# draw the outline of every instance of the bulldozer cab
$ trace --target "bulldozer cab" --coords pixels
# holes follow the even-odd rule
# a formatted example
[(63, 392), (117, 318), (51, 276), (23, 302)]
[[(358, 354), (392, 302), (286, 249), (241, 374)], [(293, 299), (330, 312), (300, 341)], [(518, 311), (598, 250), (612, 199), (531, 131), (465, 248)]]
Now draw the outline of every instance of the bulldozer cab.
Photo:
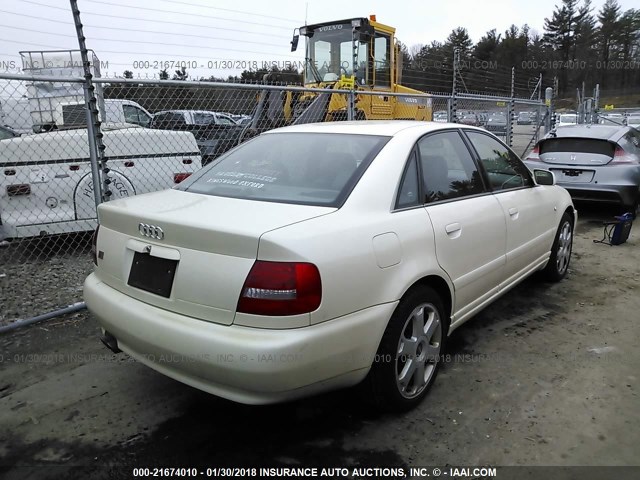
[[(239, 142), (263, 131), (286, 125), (328, 121), (341, 121), (350, 118), (357, 120), (383, 120), (396, 119), (431, 120), (431, 99), (422, 92), (401, 85), (401, 56), (395, 38), (395, 28), (378, 23), (373, 16), (369, 18), (355, 18), (303, 26), (298, 29), (291, 42), (291, 50), (296, 51), (301, 36), (305, 38), (305, 64), (303, 74), (305, 87), (310, 91), (296, 91), (271, 87), (261, 92), (251, 121), (240, 136)], [(265, 84), (282, 80), (273, 77), (273, 73), (266, 73), (264, 79)], [(345, 90), (353, 91), (355, 96), (355, 109), (349, 108), (351, 96)], [(384, 92), (402, 94), (406, 95), (389, 95)]]
[(303, 71), (305, 86), (318, 86), (330, 83), (355, 81), (358, 88), (379, 88), (392, 90), (394, 81), (394, 39), (395, 29), (364, 18), (355, 18), (300, 27), (300, 35), (306, 37), (305, 67)]

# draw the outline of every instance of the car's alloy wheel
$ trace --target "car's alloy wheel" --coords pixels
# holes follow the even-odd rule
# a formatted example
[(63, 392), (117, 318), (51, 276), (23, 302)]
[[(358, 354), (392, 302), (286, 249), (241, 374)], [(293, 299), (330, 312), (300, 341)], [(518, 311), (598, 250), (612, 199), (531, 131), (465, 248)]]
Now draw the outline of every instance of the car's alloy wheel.
[(440, 365), (449, 323), (439, 296), (431, 287), (419, 286), (409, 291), (400, 302), (390, 320), (381, 341), (367, 381), (373, 392), (373, 400), (379, 407), (389, 410), (407, 410), (417, 405), (424, 397), (435, 380)]
[(572, 247), (572, 227), (570, 221), (563, 221), (559, 235), (556, 257), (556, 267), (558, 274), (565, 275), (569, 264)]
[(543, 270), (543, 274), (546, 279), (552, 281), (560, 281), (567, 273), (571, 257), (573, 241), (573, 227), (572, 218), (569, 214), (565, 212), (562, 217), (551, 251), (550, 259), (547, 265)]
[(396, 380), (399, 391), (402, 396), (408, 399), (418, 396), (427, 387), (434, 373), (441, 352), (442, 342), (442, 326), (439, 312), (432, 303), (423, 303), (416, 307), (407, 318), (398, 343), (398, 351), (396, 359)]

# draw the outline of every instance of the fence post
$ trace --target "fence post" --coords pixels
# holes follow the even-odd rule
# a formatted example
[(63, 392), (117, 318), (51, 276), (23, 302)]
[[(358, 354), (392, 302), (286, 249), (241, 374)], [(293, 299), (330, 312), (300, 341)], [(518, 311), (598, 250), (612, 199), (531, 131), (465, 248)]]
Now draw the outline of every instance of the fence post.
[(599, 123), (599, 113), (600, 91), (600, 85), (596, 84), (594, 91), (593, 120), (594, 123)]
[(359, 45), (357, 31), (356, 26), (352, 26), (352, 78), (353, 82), (350, 87), (350, 91), (348, 95), (347, 118), (349, 120), (355, 120), (356, 117), (355, 112), (355, 89), (356, 76), (358, 61), (358, 55)]
[(553, 100), (554, 89), (551, 87), (547, 87), (545, 91), (545, 103), (547, 107), (547, 112), (545, 124), (545, 134), (549, 133), (552, 128), (552, 124), (553, 106), (552, 102)]
[(537, 110), (536, 124), (535, 128), (534, 139), (535, 143), (537, 143), (540, 137), (540, 130), (542, 118), (542, 110), (541, 106), (542, 102), (542, 96), (541, 91), (543, 83), (543, 76), (542, 72), (539, 76), (538, 86), (537, 91), (538, 89), (538, 97), (537, 99), (539, 104)]
[(515, 67), (512, 67), (511, 72), (511, 81), (510, 100), (508, 105), (507, 120), (507, 124), (506, 141), (510, 148), (512, 147), (513, 141), (513, 124), (515, 108)]
[[(94, 200), (97, 207), (103, 201), (108, 200), (112, 193), (108, 186), (112, 182), (108, 177), (109, 170), (103, 157), (105, 146), (103, 145), (94, 86), (92, 80), (91, 66), (88, 55), (79, 10), (77, 4), (77, 0), (70, 0), (71, 7), (79, 45), (80, 53), (83, 65), (85, 82), (84, 90), (88, 141), (94, 194)], [(101, 182), (101, 173), (104, 174)]]
[(448, 104), (448, 122), (452, 123), (456, 122), (457, 110), (457, 101), (456, 97), (457, 89), (457, 73), (459, 54), (459, 49), (454, 47), (453, 54), (453, 62), (452, 69), (453, 73), (452, 82), (452, 91), (450, 100)]

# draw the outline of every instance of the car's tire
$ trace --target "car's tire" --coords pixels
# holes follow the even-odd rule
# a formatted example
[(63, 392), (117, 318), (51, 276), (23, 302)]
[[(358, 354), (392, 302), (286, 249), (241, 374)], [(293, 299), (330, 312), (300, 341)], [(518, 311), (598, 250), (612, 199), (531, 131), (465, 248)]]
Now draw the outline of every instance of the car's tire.
[(557, 282), (563, 279), (567, 273), (571, 257), (573, 241), (573, 232), (574, 230), (573, 219), (566, 211), (562, 217), (555, 237), (551, 251), (551, 255), (548, 263), (542, 272), (544, 278), (548, 281)]
[(369, 398), (380, 409), (390, 411), (406, 411), (418, 405), (423, 399), (434, 382), (441, 363), (441, 358), (446, 341), (450, 321), (439, 296), (434, 290), (426, 286), (418, 286), (408, 292), (396, 308), (384, 333), (368, 377), (365, 383), (368, 391), (372, 394)]

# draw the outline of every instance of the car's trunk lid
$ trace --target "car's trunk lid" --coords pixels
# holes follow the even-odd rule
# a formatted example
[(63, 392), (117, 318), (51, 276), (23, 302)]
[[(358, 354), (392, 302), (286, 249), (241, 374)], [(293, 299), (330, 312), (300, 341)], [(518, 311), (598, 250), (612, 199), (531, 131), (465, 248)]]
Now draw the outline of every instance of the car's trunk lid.
[(614, 143), (604, 139), (559, 137), (561, 138), (550, 138), (542, 140), (539, 145), (539, 157), (541, 161), (551, 164), (574, 165), (584, 165), (595, 166), (608, 164), (614, 157), (616, 147)]
[(123, 293), (158, 307), (218, 323), (231, 324), (242, 286), (256, 258), (261, 234), (281, 227), (333, 212), (335, 208), (262, 202), (210, 196), (174, 190), (169, 190), (102, 204), (99, 209), (100, 229), (97, 248), (99, 256), (97, 273), (104, 282)]

